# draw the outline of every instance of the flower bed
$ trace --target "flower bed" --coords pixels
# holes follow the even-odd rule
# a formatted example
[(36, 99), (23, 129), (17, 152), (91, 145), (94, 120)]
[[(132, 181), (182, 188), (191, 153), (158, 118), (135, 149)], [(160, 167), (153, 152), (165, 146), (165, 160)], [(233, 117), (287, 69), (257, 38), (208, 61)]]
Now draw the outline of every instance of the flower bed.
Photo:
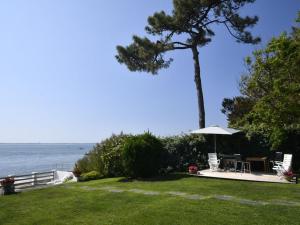
[(10, 177), (6, 177), (6, 178), (0, 181), (0, 183), (4, 192), (4, 195), (11, 194), (15, 192), (14, 182), (15, 182), (14, 178)]

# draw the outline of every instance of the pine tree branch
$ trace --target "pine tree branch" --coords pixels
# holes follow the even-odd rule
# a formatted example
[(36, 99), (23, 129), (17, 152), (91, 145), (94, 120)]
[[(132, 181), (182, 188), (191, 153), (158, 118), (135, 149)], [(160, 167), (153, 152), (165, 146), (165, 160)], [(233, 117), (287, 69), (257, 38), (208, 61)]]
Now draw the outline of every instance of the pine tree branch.
[(175, 32), (176, 31), (172, 31), (171, 33), (166, 36), (165, 40), (167, 41), (171, 39)]
[(201, 24), (202, 22), (205, 18), (206, 16), (207, 18), (207, 16), (213, 5), (214, 4), (210, 4), (205, 12), (200, 18), (194, 26), (196, 27), (199, 26), (200, 22)]
[(172, 50), (181, 49), (188, 49), (192, 47), (172, 47), (171, 51)]
[(176, 44), (181, 45), (187, 47), (191, 47), (191, 45), (180, 42), (173, 42), (170, 44)]
[(202, 24), (203, 25), (201, 26), (206, 28), (209, 24), (214, 23), (224, 23), (230, 21), (228, 19), (221, 21), (217, 19), (213, 20), (206, 22), (208, 23)]
[(243, 42), (244, 42), (244, 40), (237, 36), (231, 31), (226, 22), (222, 23), (224, 24), (230, 34), (230, 35), (239, 40)]

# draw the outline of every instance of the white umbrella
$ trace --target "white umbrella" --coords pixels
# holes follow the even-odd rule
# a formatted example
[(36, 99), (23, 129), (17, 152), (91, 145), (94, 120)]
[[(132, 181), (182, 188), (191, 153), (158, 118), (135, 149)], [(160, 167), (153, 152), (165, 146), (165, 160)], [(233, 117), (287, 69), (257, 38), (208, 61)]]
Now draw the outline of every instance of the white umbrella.
[(214, 126), (210, 126), (205, 128), (195, 130), (190, 132), (190, 133), (195, 134), (214, 134), (214, 139), (215, 151), (216, 153), (216, 134), (226, 135), (230, 135), (234, 134), (238, 132), (240, 132), (240, 130), (238, 130), (230, 128), (225, 128), (215, 125)]

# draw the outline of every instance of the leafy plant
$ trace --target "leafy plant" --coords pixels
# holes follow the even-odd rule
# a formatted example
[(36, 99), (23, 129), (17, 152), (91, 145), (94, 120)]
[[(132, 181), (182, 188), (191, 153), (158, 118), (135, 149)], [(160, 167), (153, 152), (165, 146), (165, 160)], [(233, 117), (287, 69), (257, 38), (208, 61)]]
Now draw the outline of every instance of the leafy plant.
[(188, 168), (189, 173), (192, 174), (196, 174), (198, 170), (198, 167), (195, 165), (190, 165)]
[(110, 137), (106, 139), (95, 145), (93, 149), (89, 152), (81, 159), (77, 161), (78, 170), (84, 173), (92, 171), (98, 171), (101, 176), (108, 177), (121, 176), (124, 174), (124, 170), (122, 162), (122, 148), (124, 143), (126, 139), (132, 136), (130, 135), (126, 135), (122, 133), (118, 135), (114, 134)]
[(134, 178), (140, 178), (151, 177), (159, 174), (160, 169), (163, 168), (163, 162), (164, 151), (163, 146), (161, 141), (153, 135), (149, 133), (144, 133), (146, 134), (138, 135), (134, 136), (126, 140), (123, 147), (123, 163), (125, 171), (125, 175)]
[(80, 177), (81, 173), (81, 172), (76, 162), (75, 165), (73, 169), (73, 173), (75, 177)]
[(179, 136), (164, 137), (162, 140), (165, 149), (168, 153), (167, 164), (172, 167), (177, 171), (186, 171), (186, 168), (192, 163), (203, 167), (207, 164), (206, 161), (207, 154), (210, 150), (211, 145), (207, 144), (210, 141), (202, 135), (177, 135)]
[(13, 177), (8, 177), (4, 178), (4, 179), (0, 181), (0, 183), (4, 191), (4, 195), (11, 194), (15, 193), (15, 189), (14, 184), (15, 181)]
[(86, 181), (100, 179), (101, 177), (99, 172), (95, 171), (91, 171), (91, 172), (81, 174), (80, 178), (79, 176), (79, 181)]

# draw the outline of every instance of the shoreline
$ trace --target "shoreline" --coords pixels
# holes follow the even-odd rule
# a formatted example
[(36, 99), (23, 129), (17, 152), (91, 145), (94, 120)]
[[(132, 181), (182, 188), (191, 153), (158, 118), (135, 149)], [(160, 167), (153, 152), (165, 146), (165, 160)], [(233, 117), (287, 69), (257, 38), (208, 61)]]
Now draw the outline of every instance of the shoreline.
[(8, 144), (1, 143), (0, 146), (0, 177), (10, 175), (12, 174), (15, 175), (30, 173), (33, 171), (39, 172), (53, 170), (51, 169), (64, 170), (71, 170), (74, 166), (74, 164), (88, 152), (93, 148), (94, 144), (89, 143), (85, 144), (75, 144), (77, 143), (69, 144), (65, 143), (63, 144), (55, 143), (47, 144), (43, 143), (25, 144), (18, 143)]

